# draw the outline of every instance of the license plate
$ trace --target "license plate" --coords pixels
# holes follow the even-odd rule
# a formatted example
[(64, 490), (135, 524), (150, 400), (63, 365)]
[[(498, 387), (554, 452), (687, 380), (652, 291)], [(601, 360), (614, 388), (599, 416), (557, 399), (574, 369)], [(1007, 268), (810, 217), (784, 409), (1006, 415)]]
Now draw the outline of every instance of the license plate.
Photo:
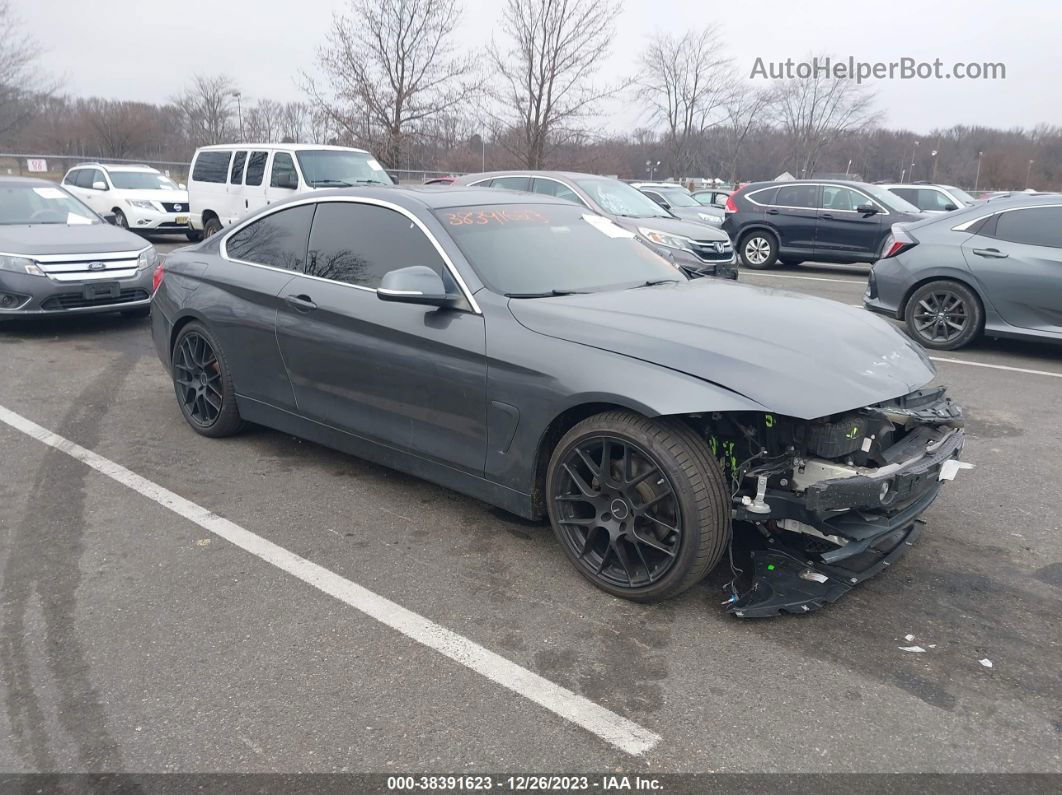
[(83, 297), (87, 300), (94, 300), (110, 298), (118, 298), (120, 294), (120, 286), (118, 282), (101, 282), (86, 284), (83, 287)]
[(187, 215), (180, 215), (175, 217), (174, 222), (178, 224), (187, 224), (189, 219)]

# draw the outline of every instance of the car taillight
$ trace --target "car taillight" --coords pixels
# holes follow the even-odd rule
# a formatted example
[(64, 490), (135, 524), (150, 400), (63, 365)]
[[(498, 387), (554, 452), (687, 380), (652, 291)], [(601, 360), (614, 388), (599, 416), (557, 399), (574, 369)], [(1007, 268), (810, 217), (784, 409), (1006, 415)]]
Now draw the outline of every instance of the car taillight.
[(727, 198), (724, 209), (725, 209), (725, 213), (734, 213), (738, 212), (738, 208), (734, 200), (734, 194), (730, 194)]
[(891, 232), (884, 242), (880, 259), (885, 259), (894, 257), (918, 244), (917, 240), (902, 228), (901, 224), (894, 224), (891, 229)]
[(163, 280), (165, 272), (164, 267), (164, 263), (160, 262), (153, 271), (152, 284), (152, 288), (153, 292), (157, 291)]

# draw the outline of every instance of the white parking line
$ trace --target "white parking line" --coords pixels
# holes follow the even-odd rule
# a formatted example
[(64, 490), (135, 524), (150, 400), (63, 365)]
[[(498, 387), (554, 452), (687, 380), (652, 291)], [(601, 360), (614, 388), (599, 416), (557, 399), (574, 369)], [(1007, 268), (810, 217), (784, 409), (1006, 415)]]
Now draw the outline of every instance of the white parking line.
[(741, 271), (741, 278), (748, 276), (757, 276), (773, 278), (806, 280), (841, 283), (861, 285), (865, 287), (867, 282), (848, 279), (839, 279), (823, 277), (816, 277), (792, 275), (785, 275), (763, 272), (755, 272), (743, 269)]
[(628, 754), (638, 755), (654, 747), (661, 739), (659, 735), (595, 703), (532, 672), (448, 629), (257, 535), (100, 455), (96, 454), (0, 405), (0, 420), (31, 437), (68, 455), (255, 556), (464, 666), (594, 734)]
[(987, 368), (1020, 373), (1062, 378), (1062, 373), (992, 364), (949, 358), (930, 356), (929, 358), (935, 361), (970, 366)]

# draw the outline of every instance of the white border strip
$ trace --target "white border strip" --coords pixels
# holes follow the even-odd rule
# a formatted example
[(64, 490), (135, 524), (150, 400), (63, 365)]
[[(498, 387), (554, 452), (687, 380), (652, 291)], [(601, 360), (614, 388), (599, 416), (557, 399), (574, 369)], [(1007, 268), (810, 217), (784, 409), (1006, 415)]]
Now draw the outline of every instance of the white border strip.
[(933, 361), (986, 368), (1028, 374), (1062, 378), (1062, 373), (1023, 368), (964, 360), (930, 356)]
[(495, 683), (543, 707), (564, 719), (585, 729), (628, 754), (638, 755), (654, 747), (661, 739), (659, 735), (595, 703), (534, 673), (442, 626), (277, 545), (129, 470), (39, 425), (0, 405), (0, 421), (33, 438), (68, 455), (255, 556), (481, 675)]

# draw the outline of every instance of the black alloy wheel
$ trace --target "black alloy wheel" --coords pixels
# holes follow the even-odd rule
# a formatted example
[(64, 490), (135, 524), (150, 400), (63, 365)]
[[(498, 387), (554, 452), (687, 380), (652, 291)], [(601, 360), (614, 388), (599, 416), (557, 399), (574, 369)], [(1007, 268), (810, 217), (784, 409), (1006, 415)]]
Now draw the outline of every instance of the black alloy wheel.
[(192, 428), (202, 435), (213, 437), (225, 436), (239, 431), (243, 424), (237, 409), (234, 392), (225, 359), (212, 335), (199, 323), (192, 323), (182, 329), (175, 343), (172, 358), (172, 372), (175, 391), (181, 411)]
[(980, 330), (982, 312), (980, 303), (968, 288), (957, 282), (941, 280), (924, 285), (911, 296), (906, 309), (906, 324), (911, 335), (925, 347), (942, 350), (952, 350), (962, 347), (973, 339)]
[(654, 601), (675, 595), (695, 584), (719, 560), (729, 535), (729, 515), (721, 471), (704, 444), (692, 431), (675, 423), (658, 423), (628, 412), (610, 412), (581, 422), (560, 441), (550, 465), (547, 489), (551, 521), (568, 557), (587, 580), (612, 594), (640, 601)]

